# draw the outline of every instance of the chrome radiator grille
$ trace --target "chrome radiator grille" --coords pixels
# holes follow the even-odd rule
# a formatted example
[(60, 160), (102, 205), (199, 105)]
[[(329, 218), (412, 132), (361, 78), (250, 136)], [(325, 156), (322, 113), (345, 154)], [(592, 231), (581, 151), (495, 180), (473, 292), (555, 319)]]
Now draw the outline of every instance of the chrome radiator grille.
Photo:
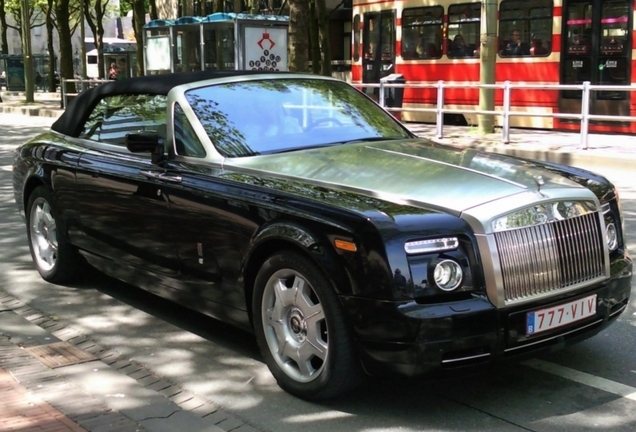
[(590, 213), (581, 216), (528, 227), (495, 233), (504, 283), (505, 301), (510, 302), (533, 297), (572, 286), (604, 276), (605, 272), (604, 236), (601, 230), (598, 213)]

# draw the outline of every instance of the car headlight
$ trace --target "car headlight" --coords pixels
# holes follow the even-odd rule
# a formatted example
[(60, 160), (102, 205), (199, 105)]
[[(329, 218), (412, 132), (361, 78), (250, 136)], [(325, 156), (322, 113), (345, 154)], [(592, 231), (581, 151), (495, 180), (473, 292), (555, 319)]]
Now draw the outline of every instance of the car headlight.
[(605, 203), (602, 207), (603, 214), (605, 222), (605, 236), (607, 245), (610, 252), (617, 250), (619, 246), (619, 233), (611, 207), (609, 203)]
[(614, 223), (608, 223), (606, 226), (606, 237), (608, 249), (612, 252), (618, 248), (618, 233), (616, 227)]
[(460, 264), (453, 260), (447, 259), (442, 260), (434, 263), (432, 278), (436, 286), (443, 291), (452, 291), (456, 289), (461, 285), (463, 277), (463, 272)]

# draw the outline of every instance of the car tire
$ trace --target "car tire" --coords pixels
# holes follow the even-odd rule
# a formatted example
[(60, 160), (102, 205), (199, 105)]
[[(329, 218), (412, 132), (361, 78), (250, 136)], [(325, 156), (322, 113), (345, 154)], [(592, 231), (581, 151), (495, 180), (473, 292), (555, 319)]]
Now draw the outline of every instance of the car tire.
[(252, 305), (255, 331), (258, 345), (268, 367), (282, 389), (300, 398), (314, 401), (332, 399), (347, 393), (362, 382), (364, 375), (356, 354), (351, 332), (333, 286), (319, 268), (307, 258), (294, 251), (282, 251), (266, 259), (256, 278)]
[(63, 231), (58, 225), (57, 213), (53, 203), (52, 195), (44, 186), (38, 186), (30, 195), (26, 210), (27, 234), (31, 255), (36, 268), (44, 280), (53, 283), (67, 283), (78, 279), (85, 273), (86, 261), (66, 239)]

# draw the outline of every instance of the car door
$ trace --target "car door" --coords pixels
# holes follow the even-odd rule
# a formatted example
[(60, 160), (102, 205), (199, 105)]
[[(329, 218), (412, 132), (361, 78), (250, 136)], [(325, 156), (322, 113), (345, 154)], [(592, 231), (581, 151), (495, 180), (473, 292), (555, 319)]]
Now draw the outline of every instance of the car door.
[(178, 274), (179, 265), (175, 250), (167, 239), (171, 223), (165, 190), (166, 178), (159, 180), (156, 175), (158, 167), (152, 164), (148, 154), (132, 154), (125, 147), (126, 134), (147, 131), (165, 133), (166, 96), (136, 95), (131, 96), (113, 96), (103, 99), (89, 118), (80, 137), (89, 149), (80, 157), (76, 179), (76, 200), (83, 235), (74, 242), (86, 250), (111, 260), (159, 275), (174, 276)]
[[(245, 299), (242, 287), (238, 284), (241, 277), (241, 267), (252, 237), (258, 226), (252, 209), (238, 198), (237, 192), (228, 181), (219, 176), (222, 172), (221, 166), (203, 162), (205, 150), (180, 105), (176, 103), (174, 109), (174, 157), (166, 166), (168, 175), (179, 177), (181, 181), (177, 184), (167, 185), (164, 191), (168, 197), (171, 213), (172, 225), (170, 236), (176, 250), (180, 264), (182, 286), (195, 298), (201, 297), (209, 301), (245, 310)], [(212, 314), (232, 314), (227, 308)]]

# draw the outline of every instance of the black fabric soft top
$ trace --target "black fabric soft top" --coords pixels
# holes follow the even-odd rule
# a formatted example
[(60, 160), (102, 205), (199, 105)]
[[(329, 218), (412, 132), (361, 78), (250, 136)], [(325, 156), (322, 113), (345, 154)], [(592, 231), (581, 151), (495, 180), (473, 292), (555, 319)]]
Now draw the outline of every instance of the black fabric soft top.
[(130, 78), (118, 81), (112, 81), (84, 91), (71, 101), (65, 111), (52, 126), (52, 130), (68, 136), (78, 137), (87, 118), (102, 98), (109, 96), (132, 94), (167, 95), (172, 88), (183, 84), (217, 78), (264, 73), (270, 74), (274, 72), (250, 71), (205, 71), (174, 73)]

